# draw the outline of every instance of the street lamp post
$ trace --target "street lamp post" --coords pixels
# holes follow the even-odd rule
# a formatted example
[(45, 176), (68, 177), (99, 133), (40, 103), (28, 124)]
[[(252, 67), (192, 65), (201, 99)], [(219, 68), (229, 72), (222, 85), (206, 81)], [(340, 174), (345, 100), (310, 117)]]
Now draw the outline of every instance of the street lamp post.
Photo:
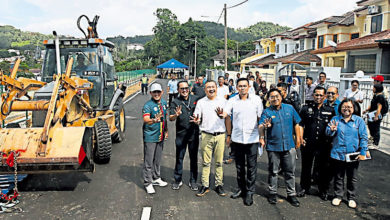
[(195, 50), (194, 65), (194, 79), (196, 78), (197, 68), (197, 46), (198, 40), (197, 42), (197, 37), (196, 35), (195, 39), (186, 39), (184, 40), (190, 41), (194, 41), (195, 43)]

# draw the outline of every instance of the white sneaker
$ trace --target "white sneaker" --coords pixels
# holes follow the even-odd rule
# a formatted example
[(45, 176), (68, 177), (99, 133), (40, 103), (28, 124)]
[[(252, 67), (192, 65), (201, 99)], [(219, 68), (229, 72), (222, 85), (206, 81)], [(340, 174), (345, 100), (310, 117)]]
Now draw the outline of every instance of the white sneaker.
[(332, 205), (337, 206), (339, 206), (342, 200), (339, 198), (334, 198), (332, 201)]
[(348, 205), (349, 207), (354, 209), (355, 207), (356, 209), (357, 205), (355, 201), (353, 200), (349, 200)]
[(155, 190), (152, 184), (150, 184), (145, 187), (145, 188), (148, 194), (155, 194)]
[(168, 183), (164, 181), (160, 178), (159, 178), (155, 180), (153, 180), (152, 184), (157, 186), (164, 187), (168, 185)]

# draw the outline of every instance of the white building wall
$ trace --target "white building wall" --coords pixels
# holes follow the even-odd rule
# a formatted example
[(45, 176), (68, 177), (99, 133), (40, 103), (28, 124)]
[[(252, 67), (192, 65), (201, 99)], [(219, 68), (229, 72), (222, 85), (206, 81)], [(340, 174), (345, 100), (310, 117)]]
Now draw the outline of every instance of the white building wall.
[[(292, 54), (295, 48), (296, 43), (295, 42), (294, 40), (288, 39), (281, 39), (281, 37), (277, 37), (276, 39), (275, 37), (275, 45), (279, 45), (279, 51), (275, 51), (275, 58), (286, 56)], [(287, 46), (287, 51), (286, 53), (285, 46), (286, 44)]]

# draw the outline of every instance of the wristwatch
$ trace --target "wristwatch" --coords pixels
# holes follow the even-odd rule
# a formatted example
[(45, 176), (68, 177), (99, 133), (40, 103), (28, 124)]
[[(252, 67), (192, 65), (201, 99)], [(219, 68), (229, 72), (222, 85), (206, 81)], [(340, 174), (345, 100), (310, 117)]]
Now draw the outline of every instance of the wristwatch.
[(264, 136), (260, 136), (261, 139), (265, 139), (265, 137)]

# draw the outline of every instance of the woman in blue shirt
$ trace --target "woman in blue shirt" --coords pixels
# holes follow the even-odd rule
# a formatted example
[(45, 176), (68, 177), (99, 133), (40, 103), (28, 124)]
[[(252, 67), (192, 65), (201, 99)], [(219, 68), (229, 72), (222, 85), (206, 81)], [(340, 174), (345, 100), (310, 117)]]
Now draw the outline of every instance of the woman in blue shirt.
[[(347, 192), (348, 206), (351, 208), (356, 208), (356, 204), (355, 200), (356, 196), (357, 172), (359, 164), (359, 160), (364, 160), (366, 155), (368, 138), (366, 125), (363, 119), (359, 117), (360, 113), (354, 101), (349, 99), (346, 99), (341, 102), (338, 109), (340, 115), (333, 117), (326, 130), (326, 134), (333, 137), (333, 144), (331, 154), (334, 172), (334, 185), (335, 197), (332, 201), (332, 204), (336, 206), (340, 205), (344, 194), (344, 176), (347, 175)], [(347, 162), (345, 155), (356, 152), (360, 152), (357, 158), (357, 161)]]

